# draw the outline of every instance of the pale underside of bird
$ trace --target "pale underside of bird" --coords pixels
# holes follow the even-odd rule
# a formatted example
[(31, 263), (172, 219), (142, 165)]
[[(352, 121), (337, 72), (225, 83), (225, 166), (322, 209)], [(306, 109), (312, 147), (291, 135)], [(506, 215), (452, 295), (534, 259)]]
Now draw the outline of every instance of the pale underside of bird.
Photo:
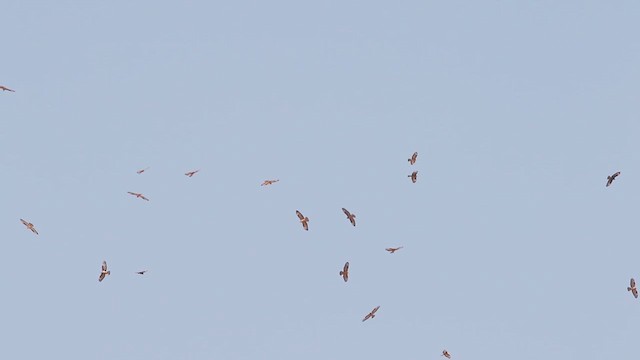
[(304, 216), (300, 211), (296, 210), (296, 214), (300, 221), (304, 229), (308, 231), (308, 226), (309, 218)]
[(636, 283), (633, 277), (630, 280), (630, 286), (626, 289), (631, 292), (635, 298), (638, 298), (638, 291), (636, 287)]
[(411, 164), (409, 165), (414, 165), (416, 162), (418, 154), (417, 152), (414, 152), (412, 156), (408, 160), (408, 162)]
[(145, 197), (145, 196), (140, 193), (128, 192), (128, 194), (130, 194), (138, 198), (140, 198), (144, 200), (149, 201), (149, 199)]
[(142, 270), (144, 271), (140, 271), (136, 272), (136, 274), (143, 275), (148, 271), (146, 270)]
[(447, 350), (446, 349), (444, 350), (443, 351), (441, 356), (444, 356), (449, 359), (451, 358), (451, 356)]
[(38, 231), (35, 228), (33, 224), (22, 219), (19, 220), (24, 224), (22, 225), (24, 225), (30, 230), (37, 235), (39, 235)]
[(399, 246), (401, 247), (393, 248), (386, 248), (385, 250), (392, 254), (399, 250), (403, 248), (403, 246)]
[(351, 214), (347, 209), (343, 208), (342, 209), (342, 210), (345, 214), (353, 226), (356, 226), (356, 222), (355, 220), (356, 216), (355, 214)]
[(407, 176), (410, 177), (412, 182), (416, 184), (418, 171), (415, 171), (410, 175)]
[(343, 270), (339, 273), (343, 278), (344, 282), (346, 282), (348, 281), (349, 273), (349, 262), (346, 262), (344, 265)]
[(622, 172), (618, 171), (610, 176), (607, 176), (607, 180), (606, 187), (609, 187), (613, 182), (621, 173)]
[(267, 186), (275, 183), (279, 181), (279, 179), (274, 179), (276, 180), (266, 180), (260, 185), (263, 186)]
[(362, 321), (363, 322), (371, 318), (375, 318), (376, 315), (375, 314), (378, 310), (380, 307), (381, 306), (376, 306), (373, 310), (364, 317)]
[(151, 167), (146, 167), (148, 168), (141, 169), (136, 172), (137, 174), (141, 174), (143, 173)]
[(4, 86), (0, 86), (0, 90), (6, 91), (15, 92), (15, 91), (11, 89)]
[(190, 171), (184, 174), (187, 175), (185, 176), (191, 177), (200, 171), (199, 170), (199, 169), (194, 171)]
[(109, 275), (110, 275), (110, 271), (108, 270), (106, 261), (103, 261), (99, 278), (99, 282), (102, 282), (108, 274)]

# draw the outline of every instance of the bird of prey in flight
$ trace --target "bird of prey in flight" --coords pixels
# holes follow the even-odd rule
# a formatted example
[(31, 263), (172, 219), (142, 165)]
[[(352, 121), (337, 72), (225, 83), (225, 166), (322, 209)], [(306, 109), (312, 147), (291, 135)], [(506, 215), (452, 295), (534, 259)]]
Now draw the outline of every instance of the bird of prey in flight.
[(199, 168), (198, 170), (192, 171), (185, 173), (186, 176), (191, 177), (197, 173), (199, 172)]
[(37, 235), (39, 234), (32, 223), (26, 221), (22, 219), (19, 220), (30, 230)]
[(107, 265), (106, 261), (103, 261), (99, 278), (99, 282), (102, 282), (107, 275), (110, 275), (110, 271), (107, 270)]
[(403, 246), (399, 246), (401, 247), (393, 248), (386, 248), (385, 250), (392, 254), (396, 251), (403, 248)]
[(443, 351), (441, 356), (445, 356), (448, 360), (449, 358), (450, 360), (451, 356), (446, 349), (444, 350)]
[(11, 89), (4, 86), (0, 86), (0, 90), (6, 91), (15, 92), (15, 91)]
[(409, 165), (414, 165), (416, 162), (418, 154), (417, 152), (414, 152), (412, 156), (408, 160), (408, 162), (411, 164)]
[(296, 209), (296, 214), (300, 220), (304, 229), (308, 231), (308, 226), (309, 218), (304, 216), (303, 215), (302, 213), (297, 210)]
[(374, 318), (376, 313), (380, 307), (381, 306), (376, 306), (373, 310), (364, 317), (362, 321), (363, 322), (369, 319), (370, 318)]
[(638, 298), (638, 290), (637, 290), (635, 281), (632, 277), (630, 280), (630, 286), (626, 289), (631, 292), (635, 298)]
[(344, 265), (343, 270), (339, 273), (343, 278), (344, 282), (346, 282), (348, 281), (349, 273), (349, 262), (346, 262)]
[(144, 200), (148, 201), (150, 200), (143, 195), (139, 193), (129, 192), (128, 193), (130, 194), (137, 197), (138, 198), (140, 198)]
[(617, 172), (610, 176), (607, 176), (607, 180), (606, 187), (609, 187), (613, 182), (621, 173), (621, 172), (617, 171), (619, 172)]
[(279, 181), (279, 179), (274, 179), (276, 180), (266, 180), (260, 185), (262, 186), (266, 186), (270, 185)]
[(356, 224), (355, 220), (356, 216), (355, 214), (351, 214), (347, 209), (343, 208), (342, 209), (343, 211), (353, 226), (356, 226)]
[(143, 275), (148, 271), (146, 270), (142, 270), (144, 271), (140, 271), (136, 272), (136, 274)]
[(407, 176), (410, 177), (412, 182), (416, 184), (418, 171), (415, 171), (410, 175)]
[(141, 169), (136, 172), (137, 174), (141, 174), (150, 168), (151, 167), (146, 167), (148, 168)]

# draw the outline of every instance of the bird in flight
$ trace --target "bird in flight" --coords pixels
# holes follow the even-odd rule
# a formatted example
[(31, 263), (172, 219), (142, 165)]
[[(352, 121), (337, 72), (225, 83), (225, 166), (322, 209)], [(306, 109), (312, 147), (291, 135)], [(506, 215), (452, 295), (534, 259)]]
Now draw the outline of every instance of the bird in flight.
[(363, 318), (362, 323), (370, 318), (374, 318), (376, 313), (380, 307), (381, 306), (376, 306), (372, 311)]
[(630, 280), (630, 286), (626, 289), (631, 292), (635, 298), (638, 298), (638, 292), (636, 286), (635, 280), (632, 277)]
[(344, 282), (346, 282), (348, 281), (349, 273), (348, 275), (349, 269), (349, 262), (346, 262), (344, 266), (342, 272), (341, 270), (339, 274), (343, 277)]
[(407, 176), (410, 177), (412, 182), (416, 184), (418, 171), (415, 171), (410, 175)]
[(197, 173), (199, 172), (199, 168), (198, 170), (192, 171), (185, 173), (186, 176), (191, 177)]
[(355, 220), (356, 216), (355, 214), (351, 214), (347, 209), (343, 208), (342, 209), (343, 211), (353, 226), (356, 226), (356, 224)]
[(619, 172), (617, 172), (610, 176), (607, 176), (607, 180), (606, 187), (609, 187), (612, 183), (621, 173), (621, 172), (617, 171)]
[(140, 271), (136, 272), (136, 274), (143, 275), (148, 271), (146, 270), (142, 270), (144, 271)]
[(4, 86), (0, 86), (0, 89), (4, 91), (6, 91), (15, 92), (15, 91), (11, 89)]
[(103, 261), (101, 271), (101, 273), (99, 277), (99, 282), (102, 282), (107, 275), (110, 275), (110, 271), (107, 270), (107, 265), (106, 261)]
[(300, 220), (300, 221), (302, 224), (304, 229), (308, 231), (308, 226), (309, 218), (304, 216), (303, 215), (302, 213), (297, 210), (296, 209), (296, 214)]
[(38, 233), (33, 224), (22, 219), (19, 220), (30, 230), (37, 235), (38, 235)]
[(266, 180), (260, 185), (263, 186), (267, 186), (279, 181), (279, 179), (274, 179), (276, 180)]
[(451, 356), (446, 349), (444, 350), (443, 351), (441, 356), (444, 356), (449, 359), (451, 358)]
[(151, 167), (146, 167), (148, 168), (141, 169), (136, 172), (137, 174), (141, 174), (150, 168)]
[(418, 153), (416, 152), (414, 152), (412, 156), (408, 160), (408, 162), (411, 164), (409, 165), (414, 165), (417, 159)]
[(399, 246), (401, 247), (393, 248), (386, 248), (385, 250), (392, 254), (396, 251), (403, 248), (403, 246)]
[(129, 192), (128, 193), (130, 194), (137, 197), (138, 198), (140, 198), (144, 200), (148, 201), (150, 200), (143, 195), (139, 193)]

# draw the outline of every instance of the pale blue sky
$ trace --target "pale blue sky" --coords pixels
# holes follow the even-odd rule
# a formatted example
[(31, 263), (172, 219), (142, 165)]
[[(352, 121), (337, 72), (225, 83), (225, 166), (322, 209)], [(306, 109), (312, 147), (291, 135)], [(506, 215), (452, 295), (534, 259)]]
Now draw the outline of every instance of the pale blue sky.
[[(626, 290), (630, 276), (640, 278), (637, 232), (639, 157), (638, 84), (640, 80), (640, 3), (633, 1), (511, 1), (398, 1), (233, 1), (22, 1), (3, 2), (0, 84), (17, 91), (0, 93), (0, 163), (3, 175), (0, 266), (3, 290), (0, 359), (309, 359), (438, 359), (444, 347), (457, 359), (633, 359), (640, 305)], [(97, 281), (102, 260), (108, 261), (112, 274), (102, 284)], [(312, 220), (306, 233), (294, 215), (297, 208)], [(341, 211), (342, 206), (357, 214), (358, 226), (354, 229)], [(346, 260), (352, 265), (348, 284), (337, 274)], [(378, 317), (362, 324), (361, 318), (378, 304)], [(18, 218), (33, 222), (41, 235), (27, 231)], [(606, 176), (621, 171), (613, 187), (605, 188)], [(391, 256), (383, 248), (402, 245), (406, 247)], [(126, 191), (142, 192), (150, 202), (131, 197)], [(413, 167), (406, 160), (415, 150), (420, 156)], [(264, 179), (281, 179), (270, 187), (258, 186)], [(419, 170), (415, 185), (406, 176)], [(192, 179), (182, 173), (201, 168)], [(142, 176), (135, 171), (150, 166)]]

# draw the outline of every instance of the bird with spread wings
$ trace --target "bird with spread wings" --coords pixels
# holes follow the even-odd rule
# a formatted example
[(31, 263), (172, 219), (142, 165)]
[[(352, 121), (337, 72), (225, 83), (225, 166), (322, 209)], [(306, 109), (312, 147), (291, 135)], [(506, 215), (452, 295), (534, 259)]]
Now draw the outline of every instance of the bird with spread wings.
[(410, 175), (407, 176), (410, 177), (412, 182), (416, 184), (418, 171), (415, 171)]
[(15, 91), (11, 89), (4, 86), (0, 86), (0, 90), (4, 91), (15, 92)]
[(371, 318), (375, 318), (375, 314), (378, 310), (380, 307), (381, 306), (376, 306), (373, 310), (364, 317), (362, 321), (363, 322)]
[(414, 152), (412, 156), (408, 160), (408, 162), (411, 164), (409, 165), (414, 165), (416, 162), (418, 154), (417, 152)]
[(194, 171), (190, 171), (184, 174), (187, 175), (185, 176), (191, 177), (200, 171), (199, 170), (199, 169)]
[(19, 220), (24, 224), (22, 225), (24, 225), (30, 230), (37, 235), (39, 235), (38, 231), (35, 228), (33, 224), (22, 219)]
[(353, 226), (356, 226), (356, 220), (355, 222), (356, 215), (349, 212), (347, 209), (343, 208), (342, 209), (342, 210), (347, 217), (349, 221), (350, 221)]
[(636, 283), (633, 277), (630, 280), (630, 286), (626, 289), (631, 292), (635, 298), (638, 298), (638, 291), (636, 287)]
[(349, 273), (349, 262), (346, 262), (344, 265), (343, 270), (339, 273), (343, 278), (344, 282), (346, 282), (348, 281)]
[(276, 180), (266, 180), (260, 185), (262, 186), (266, 186), (270, 185), (279, 181), (279, 179), (274, 179)]
[(108, 274), (109, 275), (110, 275), (110, 271), (108, 271), (107, 265), (106, 261), (103, 261), (99, 278), (99, 282), (102, 282)]
[(613, 182), (621, 173), (619, 170), (618, 172), (617, 172), (610, 176), (607, 176), (607, 180), (606, 187), (609, 187)]
[(300, 221), (304, 229), (308, 231), (308, 226), (309, 218), (304, 216), (300, 211), (296, 210), (296, 214)]
[(142, 174), (143, 173), (151, 167), (146, 167), (148, 168), (141, 169), (135, 172), (138, 174)]
[(396, 251), (403, 248), (403, 246), (399, 246), (401, 247), (393, 248), (386, 248), (385, 250), (392, 254)]
[(149, 199), (145, 197), (145, 196), (140, 193), (129, 192), (127, 193), (137, 197), (138, 198), (140, 198), (144, 200), (149, 201)]
[(443, 351), (441, 356), (445, 356), (448, 360), (449, 358), (450, 360), (451, 356), (447, 350), (446, 349), (444, 350)]

